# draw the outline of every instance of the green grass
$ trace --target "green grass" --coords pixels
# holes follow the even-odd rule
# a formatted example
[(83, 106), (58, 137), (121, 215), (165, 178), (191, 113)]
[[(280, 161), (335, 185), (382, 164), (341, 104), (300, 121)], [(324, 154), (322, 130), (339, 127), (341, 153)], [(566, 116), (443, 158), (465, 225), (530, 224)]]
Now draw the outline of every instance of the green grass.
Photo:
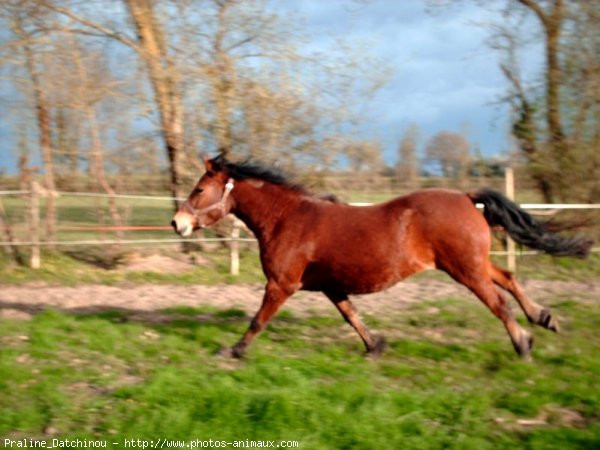
[(600, 304), (571, 296), (546, 299), (563, 321), (563, 334), (555, 335), (537, 327), (533, 364), (520, 361), (514, 354), (500, 323), (476, 303), (451, 299), (414, 305), (400, 315), (365, 318), (391, 341), (387, 352), (377, 360), (363, 356), (360, 341), (334, 312), (324, 317), (299, 318), (286, 311), (256, 340), (245, 361), (226, 361), (214, 355), (221, 346), (233, 343), (247, 327), (247, 320), (240, 311), (176, 307), (164, 312), (174, 320), (160, 323), (136, 322), (119, 312), (73, 315), (48, 309), (26, 321), (0, 319), (0, 437), (47, 439), (57, 438), (106, 439), (112, 442), (127, 439), (297, 440), (306, 449), (360, 449), (383, 448), (422, 449), (588, 449), (600, 447), (600, 359), (597, 352), (600, 339)]
[[(116, 285), (126, 283), (159, 283), (176, 284), (263, 283), (265, 279), (258, 258), (257, 252), (249, 250), (240, 250), (240, 274), (236, 276), (229, 275), (229, 250), (223, 249), (200, 253), (207, 260), (207, 264), (199, 265), (192, 270), (181, 273), (139, 272), (129, 272), (122, 270), (120, 263), (127, 258), (129, 248), (115, 249), (96, 247), (87, 247), (66, 252), (46, 250), (42, 252), (40, 269), (34, 270), (16, 264), (0, 251), (0, 284), (22, 284), (40, 281), (54, 285), (64, 285), (97, 284)], [(183, 258), (182, 253), (174, 249), (165, 253), (174, 257)], [(27, 252), (22, 254), (27, 258)]]
[(541, 279), (570, 280), (572, 279), (583, 280), (596, 277), (600, 274), (600, 253), (595, 253), (585, 260), (570, 258), (557, 258), (545, 255), (525, 256), (521, 257), (517, 262), (518, 269), (517, 274), (520, 276)]

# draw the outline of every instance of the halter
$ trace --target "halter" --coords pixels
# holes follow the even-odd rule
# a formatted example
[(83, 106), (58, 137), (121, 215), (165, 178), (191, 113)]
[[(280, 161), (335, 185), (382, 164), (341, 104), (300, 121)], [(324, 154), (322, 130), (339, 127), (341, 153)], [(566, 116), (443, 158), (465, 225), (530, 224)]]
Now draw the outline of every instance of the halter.
[(197, 209), (193, 207), (190, 203), (188, 198), (182, 205), (181, 208), (184, 209), (194, 216), (197, 217), (213, 210), (216, 209), (220, 210), (223, 216), (225, 215), (225, 209), (227, 200), (230, 194), (234, 187), (234, 180), (230, 177), (225, 185), (223, 193), (221, 199), (215, 203), (211, 205), (201, 209)]

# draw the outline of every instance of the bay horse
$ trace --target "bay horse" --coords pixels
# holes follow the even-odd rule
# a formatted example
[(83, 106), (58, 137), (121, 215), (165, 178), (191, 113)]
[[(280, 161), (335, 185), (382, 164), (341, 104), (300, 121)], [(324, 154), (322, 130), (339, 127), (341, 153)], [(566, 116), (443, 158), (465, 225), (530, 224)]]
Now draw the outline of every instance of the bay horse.
[[(381, 291), (413, 274), (430, 269), (440, 269), (468, 288), (503, 322), (516, 352), (523, 358), (528, 358), (533, 344), (533, 336), (518, 324), (498, 286), (512, 294), (530, 322), (558, 333), (558, 322), (548, 309), (532, 301), (525, 293), (513, 274), (490, 262), (491, 226), (502, 226), (515, 241), (554, 255), (587, 256), (593, 241), (583, 237), (564, 237), (547, 231), (528, 214), (502, 195), (487, 188), (465, 193), (451, 190), (425, 189), (372, 206), (353, 206), (315, 195), (276, 169), (253, 162), (235, 163), (219, 156), (204, 160), (206, 171), (174, 216), (171, 225), (180, 236), (189, 237), (194, 230), (212, 225), (230, 213), (242, 220), (258, 239), (262, 268), (267, 280), (262, 304), (242, 338), (232, 347), (221, 351), (225, 356), (242, 357), (253, 338), (260, 333), (285, 301), (298, 290), (320, 291), (326, 295), (360, 336), (368, 353), (378, 354), (386, 347), (384, 338), (371, 332), (361, 320), (348, 295)], [(477, 202), (484, 205), (483, 215), (476, 209)]]

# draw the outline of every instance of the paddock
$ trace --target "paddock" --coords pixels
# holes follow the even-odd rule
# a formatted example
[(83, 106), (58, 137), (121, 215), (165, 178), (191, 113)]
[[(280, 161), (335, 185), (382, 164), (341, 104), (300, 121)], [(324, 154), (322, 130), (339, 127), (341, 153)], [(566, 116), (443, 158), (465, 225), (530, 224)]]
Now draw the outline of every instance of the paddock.
[(600, 411), (598, 343), (600, 339), (600, 278), (584, 275), (571, 281), (529, 279), (524, 284), (534, 299), (547, 303), (562, 321), (561, 335), (530, 327), (536, 335), (543, 333), (532, 363), (517, 359), (499, 326), (470, 292), (431, 271), (385, 291), (355, 299), (367, 323), (386, 335), (391, 346), (379, 358), (366, 357), (353, 332), (322, 294), (300, 293), (286, 304), (244, 361), (217, 357), (217, 350), (240, 334), (260, 301), (262, 286), (256, 283), (204, 285), (149, 283), (121, 285), (54, 285), (43, 282), (3, 286), (0, 295), (0, 408), (0, 437), (15, 440), (27, 438), (48, 442), (58, 439), (120, 443), (133, 438), (146, 442), (249, 441), (298, 442), (298, 448), (372, 448), (388, 444), (400, 448), (594, 448), (600, 441)]

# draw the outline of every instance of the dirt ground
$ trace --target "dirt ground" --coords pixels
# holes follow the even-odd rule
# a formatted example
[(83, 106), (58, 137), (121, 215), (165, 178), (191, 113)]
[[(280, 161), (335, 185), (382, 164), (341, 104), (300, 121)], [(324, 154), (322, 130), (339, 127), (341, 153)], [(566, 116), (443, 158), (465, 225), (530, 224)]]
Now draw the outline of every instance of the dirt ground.
[[(0, 286), (0, 317), (27, 320), (33, 315), (49, 307), (72, 313), (89, 313), (119, 310), (131, 317), (152, 321), (173, 320), (171, 316), (160, 311), (177, 306), (201, 307), (208, 306), (225, 310), (235, 308), (244, 311), (250, 318), (259, 307), (263, 290), (262, 285), (225, 285), (207, 286), (203, 285), (187, 286), (148, 284), (125, 286), (86, 285), (74, 287), (52, 286), (36, 283), (23, 286)], [(376, 315), (398, 312), (415, 302), (447, 298), (467, 298), (474, 302), (478, 301), (466, 288), (450, 281), (422, 279), (402, 282), (389, 289), (379, 293), (355, 297), (354, 302), (361, 313)], [(532, 280), (522, 283), (525, 289), (533, 300), (548, 304), (544, 299), (560, 296), (571, 296), (583, 301), (598, 301), (600, 297), (600, 278), (586, 282), (544, 281)], [(338, 314), (328, 300), (320, 293), (298, 292), (282, 307), (298, 317), (310, 315)]]

